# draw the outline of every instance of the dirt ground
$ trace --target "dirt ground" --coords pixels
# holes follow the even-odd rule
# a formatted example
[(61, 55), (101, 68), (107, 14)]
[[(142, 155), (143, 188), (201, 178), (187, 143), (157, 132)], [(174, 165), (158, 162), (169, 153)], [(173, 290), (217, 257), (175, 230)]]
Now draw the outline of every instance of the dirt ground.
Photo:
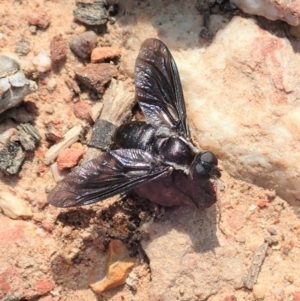
[[(27, 152), (21, 171), (16, 175), (1, 174), (1, 190), (7, 191), (25, 201), (32, 211), (32, 215), (26, 218), (11, 219), (2, 212), (0, 216), (0, 300), (41, 300), (46, 301), (75, 300), (168, 300), (155, 295), (155, 274), (155, 265), (150, 269), (145, 258), (143, 264), (138, 264), (141, 254), (138, 243), (142, 238), (138, 227), (142, 221), (149, 221), (156, 210), (155, 206), (146, 200), (139, 202), (132, 197), (126, 201), (115, 198), (86, 207), (67, 209), (59, 209), (48, 204), (46, 195), (56, 184), (49, 166), (44, 163), (44, 155), (54, 142), (47, 139), (46, 134), (50, 133), (57, 137), (63, 137), (68, 130), (78, 124), (85, 126), (85, 136), (79, 138), (76, 148), (87, 151), (86, 137), (90, 137), (93, 124), (75, 116), (74, 104), (83, 101), (91, 107), (102, 101), (101, 92), (94, 99), (89, 89), (79, 84), (81, 90), (78, 94), (73, 86), (75, 69), (85, 65), (88, 60), (78, 58), (68, 47), (70, 39), (84, 32), (86, 28), (83, 24), (74, 21), (73, 11), (76, 6), (73, 0), (0, 1), (0, 43), (1, 53), (15, 53), (17, 43), (26, 40), (30, 45), (30, 51), (25, 55), (20, 57), (21, 64), (27, 71), (26, 76), (38, 83), (38, 91), (27, 96), (22, 104), (13, 113), (3, 112), (2, 116), (8, 116), (14, 127), (25, 120), (34, 125), (41, 136), (41, 140), (37, 148), (32, 152)], [(229, 280), (216, 292), (210, 294), (205, 300), (300, 300), (299, 247), (300, 212), (298, 208), (292, 208), (283, 200), (277, 197), (275, 193), (232, 178), (224, 171), (222, 180), (226, 188), (220, 187), (218, 206), (213, 208), (218, 211), (216, 219), (218, 231), (222, 237), (233, 245), (240, 244), (237, 253), (241, 254), (244, 261), (244, 275), (251, 266), (254, 252), (264, 243), (264, 238), (269, 236), (266, 266), (262, 271), (260, 283), (255, 292), (247, 289), (240, 283), (233, 283)], [(88, 280), (94, 273), (95, 267), (99, 267), (103, 276), (108, 245), (111, 239), (123, 240), (129, 246), (131, 254), (136, 258), (134, 272), (136, 280), (134, 285), (126, 284), (97, 296), (89, 287)], [(50, 56), (50, 43), (53, 37), (59, 35), (66, 41), (66, 60), (59, 70), (51, 69), (45, 72), (38, 72), (29, 64), (39, 52)], [(123, 31), (117, 15), (107, 23), (107, 29), (97, 31), (97, 44), (101, 46), (116, 46), (121, 50), (130, 33)], [(46, 27), (30, 25), (28, 21), (35, 11), (39, 20), (48, 19), (50, 24)], [(158, 220), (156, 225), (163, 227), (166, 219), (173, 218), (174, 209), (166, 209), (165, 215)], [(132, 7), (143, 1), (128, 1), (128, 6), (120, 7), (119, 14), (130, 14)], [(133, 87), (132, 78), (120, 70), (116, 78)], [(181, 296), (176, 300), (203, 300), (201, 296), (188, 299)], [(114, 63), (118, 66), (122, 63), (122, 57)], [(273, 287), (271, 283), (276, 283), (279, 288)], [(8, 121), (4, 118), (4, 129)], [(228, 264), (228, 270), (235, 269)], [(273, 235), (277, 240), (271, 242)], [(283, 274), (276, 267), (276, 263), (280, 268)], [(87, 29), (96, 30), (92, 26)]]

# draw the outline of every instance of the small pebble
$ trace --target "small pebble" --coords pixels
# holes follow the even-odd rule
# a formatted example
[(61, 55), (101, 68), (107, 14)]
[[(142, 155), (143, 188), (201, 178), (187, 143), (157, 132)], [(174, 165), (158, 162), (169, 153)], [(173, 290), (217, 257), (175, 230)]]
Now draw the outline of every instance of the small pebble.
[(32, 59), (32, 62), (35, 67), (37, 71), (43, 73), (49, 71), (51, 68), (51, 61), (50, 57), (43, 53), (40, 53)]
[(121, 55), (121, 51), (119, 48), (115, 47), (96, 47), (98, 48), (94, 48), (91, 55), (91, 62), (94, 63), (101, 62), (105, 60), (112, 59), (113, 59), (120, 56)]
[(56, 160), (59, 170), (62, 170), (67, 168), (71, 168), (77, 165), (84, 153), (84, 149), (68, 148), (63, 150), (58, 154), (57, 161)]
[(266, 289), (266, 287), (264, 285), (256, 284), (253, 287), (253, 294), (255, 298), (259, 299), (263, 299), (265, 295)]
[(33, 214), (29, 205), (26, 201), (8, 192), (0, 191), (0, 208), (3, 210), (4, 214), (12, 219), (17, 219), (21, 217), (25, 218), (29, 218), (33, 216)]
[(61, 64), (65, 62), (66, 58), (67, 47), (66, 42), (62, 37), (61, 35), (57, 35), (52, 38), (50, 44), (50, 54), (53, 65), (57, 65)]
[(28, 14), (27, 19), (30, 25), (38, 26), (39, 27), (44, 29), (48, 27), (50, 23), (50, 18), (46, 12), (42, 10), (34, 10), (36, 11), (32, 11)]
[(91, 106), (87, 103), (83, 101), (80, 101), (73, 105), (73, 107), (74, 113), (77, 118), (85, 120), (90, 123), (91, 121), (92, 123), (92, 116), (91, 118), (92, 111)]
[(26, 38), (22, 38), (16, 43), (15, 50), (15, 51), (18, 55), (23, 56), (27, 55), (31, 50), (31, 48), (29, 40), (25, 39)]
[(105, 0), (99, 0), (95, 1), (76, 1), (77, 8), (73, 11), (74, 19), (88, 25), (102, 25), (106, 23), (107, 23), (108, 17), (107, 11), (106, 8), (107, 4)]
[(37, 32), (37, 27), (38, 26), (33, 25), (29, 26), (29, 30), (32, 34), (36, 34)]
[(46, 87), (48, 88), (46, 89), (50, 92), (53, 92), (55, 89), (57, 85), (56, 79), (54, 78), (53, 78), (49, 79), (49, 80)]
[(71, 39), (70, 43), (69, 44), (72, 51), (75, 55), (81, 58), (85, 59), (89, 58), (92, 51), (95, 47), (97, 42), (97, 35), (92, 31), (87, 31)]
[(118, 70), (116, 66), (108, 63), (102, 63), (98, 64), (88, 64), (85, 66), (75, 69), (76, 79), (77, 79), (81, 82), (88, 87), (93, 89), (100, 93), (104, 93), (105, 89), (105, 85), (114, 77), (118, 76)]

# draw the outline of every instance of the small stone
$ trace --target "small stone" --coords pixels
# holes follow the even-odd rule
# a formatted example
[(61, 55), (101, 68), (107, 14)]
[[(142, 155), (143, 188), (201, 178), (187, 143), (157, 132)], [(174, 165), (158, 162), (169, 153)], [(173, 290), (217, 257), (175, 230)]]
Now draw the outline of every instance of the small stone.
[(105, 85), (114, 77), (118, 76), (118, 71), (116, 66), (108, 63), (103, 63), (99, 64), (89, 64), (83, 67), (80, 67), (75, 70), (76, 78), (85, 85), (90, 88), (95, 89), (98, 93), (103, 93), (105, 89)]
[(73, 109), (74, 113), (77, 118), (85, 120), (90, 123), (92, 122), (92, 116), (91, 118), (92, 111), (91, 106), (87, 103), (83, 101), (80, 101), (75, 104), (74, 103)]
[(57, 85), (56, 79), (55, 78), (51, 78), (47, 83), (47, 87), (46, 85), (48, 91), (51, 92), (53, 92), (55, 89)]
[(265, 295), (266, 291), (266, 287), (264, 285), (256, 284), (253, 287), (253, 294), (256, 299), (263, 299)]
[(50, 18), (46, 12), (42, 10), (34, 10), (36, 11), (32, 11), (28, 14), (27, 19), (30, 25), (34, 25), (44, 29), (48, 27), (50, 23)]
[(25, 155), (23, 150), (22, 149), (22, 148), (18, 142), (8, 142), (0, 151), (0, 170), (1, 170), (11, 175), (17, 174), (19, 171), (25, 159)]
[(92, 136), (89, 142), (88, 141), (88, 146), (99, 148), (103, 150), (107, 150), (112, 141), (112, 138), (116, 130), (117, 126), (113, 124), (108, 121), (102, 119), (98, 120), (97, 120), (93, 128), (93, 131)]
[(268, 228), (267, 231), (272, 235), (277, 235), (277, 233), (276, 229), (272, 228)]
[(51, 68), (51, 61), (50, 57), (43, 53), (40, 53), (32, 59), (32, 62), (35, 67), (37, 71), (43, 73), (49, 71)]
[(50, 55), (52, 63), (54, 67), (58, 67), (65, 62), (66, 58), (67, 48), (66, 42), (62, 37), (61, 35), (57, 35), (52, 38), (50, 44)]
[(21, 217), (25, 218), (29, 218), (33, 216), (33, 214), (30, 207), (26, 201), (8, 192), (0, 191), (0, 208), (3, 210), (4, 214), (12, 219), (16, 219)]
[(92, 51), (95, 47), (97, 42), (97, 35), (92, 31), (87, 31), (71, 39), (70, 43), (69, 44), (71, 49), (75, 55), (81, 58), (85, 59), (89, 58)]
[(54, 145), (45, 153), (44, 162), (47, 165), (51, 164), (57, 157), (59, 152), (64, 149), (67, 148), (78, 140), (80, 134), (82, 130), (82, 126), (80, 125), (76, 125), (66, 133), (63, 140), (58, 143)]
[(16, 43), (15, 50), (15, 51), (18, 55), (23, 56), (27, 55), (31, 50), (30, 41), (24, 38), (22, 38)]
[(268, 206), (269, 201), (267, 200), (269, 199), (263, 199), (259, 200), (259, 201), (257, 205), (261, 208), (265, 208), (264, 207)]
[(20, 67), (17, 61), (7, 56), (0, 56), (0, 114), (8, 109), (16, 106), (21, 103), (26, 95), (36, 91), (38, 87), (36, 83), (27, 79), (24, 74), (21, 70), (19, 70)]
[(29, 30), (32, 34), (36, 34), (37, 32), (37, 26), (33, 25), (31, 25), (29, 26)]
[(107, 5), (105, 0), (95, 0), (91, 1), (76, 1), (77, 8), (73, 11), (74, 19), (88, 25), (102, 25), (106, 23), (108, 19), (108, 15), (106, 9), (106, 5)]
[(58, 155), (56, 163), (57, 161), (57, 163), (59, 170), (62, 170), (67, 168), (71, 168), (77, 165), (79, 161), (83, 155), (85, 150), (81, 149), (72, 148), (69, 148), (62, 150)]
[(94, 63), (101, 62), (105, 60), (110, 60), (120, 56), (121, 55), (121, 51), (119, 48), (113, 47), (96, 47), (98, 48), (94, 48), (91, 55), (91, 62)]
[(112, 240), (109, 245), (107, 256), (107, 261), (106, 274), (105, 278), (100, 281), (94, 280), (97, 278), (96, 271), (96, 267), (92, 272), (89, 282), (91, 288), (96, 294), (100, 294), (105, 291), (110, 289), (115, 288), (125, 283), (126, 279), (127, 278), (135, 263), (135, 259), (129, 256), (129, 252), (126, 246), (122, 241), (118, 240)]

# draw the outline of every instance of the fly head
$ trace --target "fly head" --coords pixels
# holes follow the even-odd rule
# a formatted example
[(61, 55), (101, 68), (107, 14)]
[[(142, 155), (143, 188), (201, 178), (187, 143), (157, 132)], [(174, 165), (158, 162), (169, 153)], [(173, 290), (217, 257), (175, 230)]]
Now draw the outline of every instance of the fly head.
[(191, 179), (198, 182), (203, 183), (207, 181), (211, 178), (220, 178), (221, 174), (220, 170), (217, 166), (218, 164), (218, 160), (215, 154), (209, 151), (205, 151), (197, 154), (194, 159), (190, 167), (190, 175)]

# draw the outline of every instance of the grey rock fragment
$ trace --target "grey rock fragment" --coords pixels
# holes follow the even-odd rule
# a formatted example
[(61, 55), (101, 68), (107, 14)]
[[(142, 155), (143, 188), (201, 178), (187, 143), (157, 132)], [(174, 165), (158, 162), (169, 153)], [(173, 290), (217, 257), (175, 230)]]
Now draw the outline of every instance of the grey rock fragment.
[(117, 127), (117, 126), (108, 121), (102, 119), (98, 120), (97, 120), (93, 128), (93, 131), (92, 136), (89, 142), (88, 141), (88, 146), (99, 148), (103, 150), (107, 150), (112, 140), (112, 136), (113, 136)]
[(15, 47), (15, 51), (18, 55), (23, 56), (27, 55), (31, 50), (31, 48), (29, 40), (23, 38), (21, 39), (17, 42)]
[(18, 131), (17, 136), (18, 142), (19, 140), (21, 144), (26, 151), (30, 151), (34, 150), (37, 144), (41, 139), (41, 137), (35, 127), (34, 127), (30, 124), (26, 123), (28, 124), (21, 124), (21, 125), (17, 127)]
[(81, 58), (85, 59), (89, 58), (92, 51), (95, 47), (97, 42), (97, 35), (92, 31), (88, 31), (72, 38), (69, 44), (71, 49), (75, 55)]
[(107, 4), (105, 0), (82, 0), (76, 2), (77, 8), (73, 11), (74, 19), (88, 25), (102, 25), (107, 23), (108, 19), (108, 14), (106, 8)]
[(20, 69), (19, 64), (14, 60), (6, 56), (0, 56), (0, 114), (8, 109), (16, 106), (23, 100), (26, 95), (31, 93), (37, 90), (37, 84), (33, 81), (28, 80)]
[(17, 174), (21, 167), (24, 161), (25, 157), (25, 156), (24, 152), (21, 146), (18, 142), (8, 142), (0, 151), (0, 170), (1, 170), (11, 175)]

